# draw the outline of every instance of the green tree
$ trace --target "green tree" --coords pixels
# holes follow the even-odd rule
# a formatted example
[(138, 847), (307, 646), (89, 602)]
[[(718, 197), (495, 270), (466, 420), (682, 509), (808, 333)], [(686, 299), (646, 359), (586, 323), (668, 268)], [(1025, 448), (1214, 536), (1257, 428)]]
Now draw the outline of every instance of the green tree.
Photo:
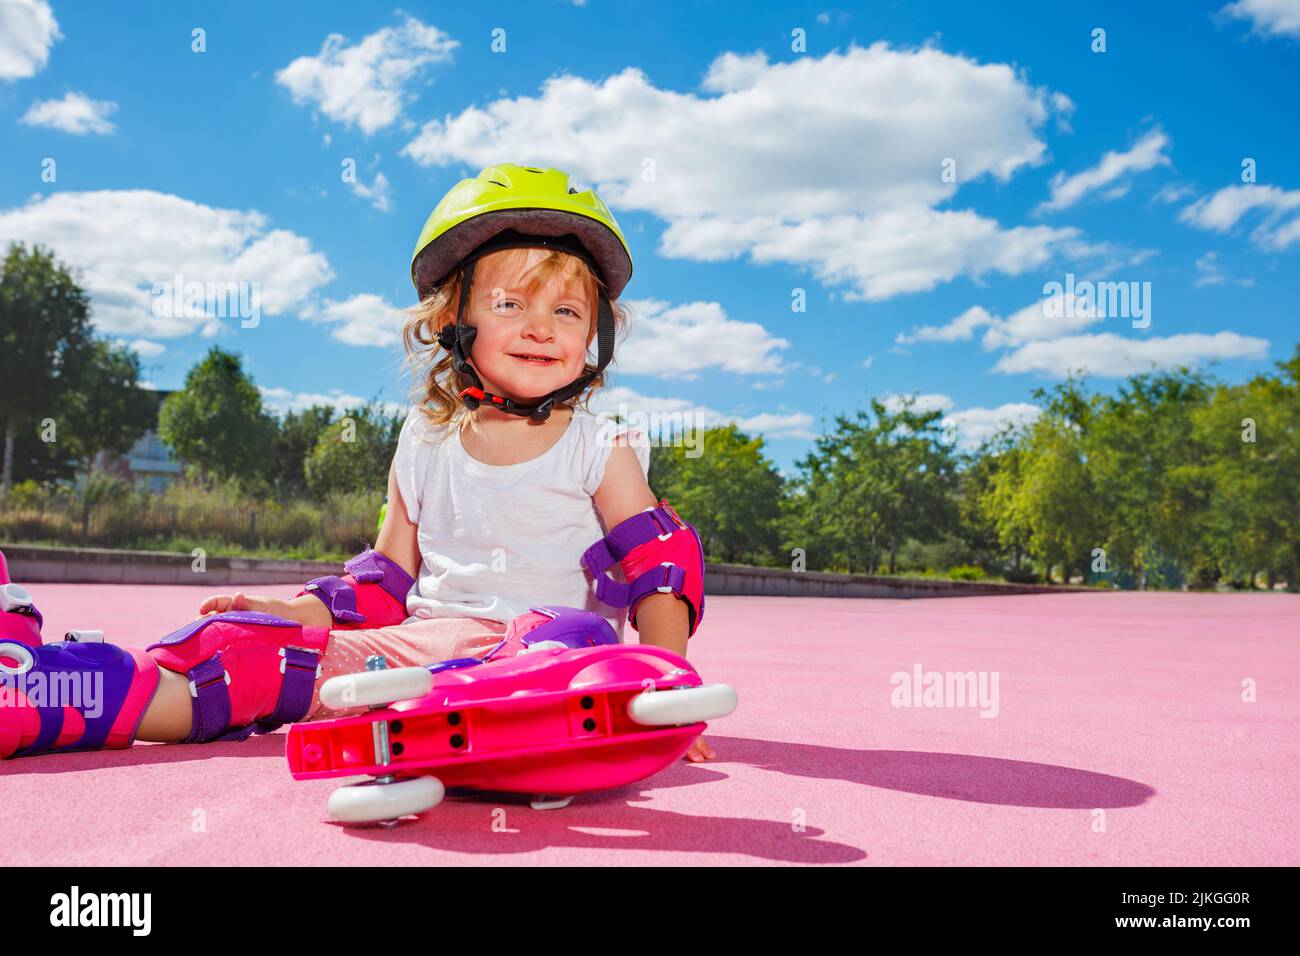
[[(30, 254), (23, 243), (10, 244), (0, 271), (0, 425), (3, 429), (3, 462), (0, 466), (0, 504), (6, 500), (13, 479), (14, 451), (20, 428), (37, 428), (42, 419), (53, 418), (57, 422), (78, 382), (67, 371), (91, 340), (88, 296), (52, 254), (35, 245)], [(47, 461), (69, 461), (71, 454), (39, 455)]]
[(972, 452), (964, 455), (957, 474), (956, 503), (958, 519), (957, 535), (977, 562), (988, 571), (997, 573), (1005, 571), (1002, 555), (1010, 553), (1012, 569), (1019, 571), (1028, 533), (1018, 534), (1011, 525), (999, 526), (997, 512), (989, 507), (990, 496), (994, 493), (994, 480), (999, 469), (1012, 465), (1016, 426), (1006, 425)]
[(772, 565), (780, 544), (778, 529), (783, 478), (763, 453), (764, 442), (761, 436), (752, 437), (740, 431), (735, 424), (703, 430), (699, 446), (700, 454), (688, 458), (689, 448), (672, 445), (652, 447), (649, 483), (658, 497), (667, 499), (685, 520), (694, 525), (699, 532), (707, 560)]
[(978, 510), (984, 522), (993, 528), (1001, 545), (1013, 554), (1013, 571), (1020, 572), (1022, 556), (1028, 553), (1033, 530), (1028, 511), (1028, 500), (1022, 493), (1026, 456), (1023, 445), (1027, 440), (1026, 429), (1005, 429), (982, 447), (977, 466), (972, 468), (976, 485)]
[(375, 402), (348, 411), (320, 433), (315, 447), (305, 461), (304, 472), (308, 487), (315, 496), (323, 497), (333, 492), (382, 491), (387, 485), (387, 478), (392, 458), (404, 419), (404, 414), (389, 416)]
[(1291, 359), (1278, 363), (1282, 377), (1258, 376), (1242, 386), (1218, 386), (1209, 402), (1194, 413), (1189, 440), (1207, 449), (1197, 476), (1211, 488), (1205, 499), (1203, 519), (1214, 564), (1252, 582), (1256, 572), (1264, 571), (1270, 584), (1280, 574), (1295, 591), (1300, 560), (1300, 345)]
[(1185, 368), (1133, 376), (1110, 397), (1099, 401), (1087, 432), (1086, 455), (1091, 479), (1105, 500), (1108, 519), (1106, 539), (1108, 565), (1133, 571), (1143, 587), (1150, 571), (1168, 559), (1186, 571), (1208, 553), (1205, 527), (1211, 484), (1203, 469), (1207, 451), (1193, 436), (1192, 417), (1205, 404), (1212, 389), (1204, 375)]
[(853, 418), (837, 415), (833, 431), (817, 438), (814, 450), (798, 462), (802, 473), (792, 486), (798, 499), (788, 508), (788, 524), (817, 567), (842, 567), (873, 573), (886, 556), (890, 573), (896, 571), (898, 550), (906, 540), (933, 541), (952, 531), (958, 522), (954, 497), (956, 460), (950, 447), (941, 438), (941, 411), (917, 411), (914, 397), (905, 397), (894, 410), (873, 397), (870, 412), (859, 410)]
[(241, 357), (214, 345), (204, 358), (189, 371), (183, 388), (168, 396), (159, 412), (159, 435), (187, 464), (209, 479), (238, 478), (242, 481), (254, 482), (266, 473), (278, 433), (276, 421), (263, 410), (260, 394), (251, 380), (243, 373)]
[(268, 474), (268, 479), (282, 497), (300, 494), (307, 490), (305, 467), (306, 461), (316, 448), (323, 432), (333, 423), (335, 412), (331, 406), (316, 405), (299, 412), (287, 412), (280, 423), (275, 453)]
[(1066, 583), (1075, 569), (1086, 575), (1093, 549), (1104, 545), (1107, 531), (1106, 512), (1088, 466), (1086, 438), (1098, 400), (1072, 375), (1050, 390), (1035, 389), (1034, 398), (1047, 403), (1043, 413), (1026, 430), (1015, 457), (1004, 462), (994, 478), (990, 506), (1006, 514), (999, 532), (1008, 543), (1027, 530), (1029, 550), (1046, 562), (1048, 570), (1060, 563)]
[(68, 441), (74, 455), (82, 464), (83, 471), (90, 472), (96, 455), (101, 451), (112, 457), (123, 455), (154, 426), (158, 408), (154, 394), (140, 387), (140, 358), (128, 347), (112, 347), (104, 339), (93, 339), (69, 367), (78, 387), (67, 396), (66, 413), (60, 417), (59, 441)]

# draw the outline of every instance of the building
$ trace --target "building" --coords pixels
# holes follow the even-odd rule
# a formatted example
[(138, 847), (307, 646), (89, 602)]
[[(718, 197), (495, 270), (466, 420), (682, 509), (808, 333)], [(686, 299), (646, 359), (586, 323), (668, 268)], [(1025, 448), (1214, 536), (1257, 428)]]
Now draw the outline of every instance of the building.
[[(161, 492), (181, 476), (182, 463), (174, 454), (171, 448), (162, 441), (155, 430), (151, 427), (132, 447), (124, 456), (110, 457), (101, 451), (96, 458), (96, 465), (111, 473), (143, 486), (150, 491)], [(152, 390), (159, 408), (171, 391), (167, 390)]]

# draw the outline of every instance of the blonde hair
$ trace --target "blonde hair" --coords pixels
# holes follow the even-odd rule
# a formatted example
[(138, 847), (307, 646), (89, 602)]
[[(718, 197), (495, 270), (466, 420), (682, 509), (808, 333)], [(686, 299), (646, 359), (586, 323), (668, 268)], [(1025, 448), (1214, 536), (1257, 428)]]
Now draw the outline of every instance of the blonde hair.
[[(443, 326), (455, 324), (461, 289), (461, 272), (458, 268), (447, 280), (416, 305), (402, 310), (408, 317), (403, 325), (402, 338), (407, 363), (417, 384), (411, 397), (428, 423), (436, 425), (459, 423), (467, 412), (459, 392), (471, 383), (452, 367), (452, 355), (438, 343), (438, 333)], [(579, 284), (590, 307), (589, 348), (597, 332), (597, 296), (604, 285), (584, 260), (567, 253), (552, 250), (529, 271), (531, 278), (525, 289), (530, 294), (558, 274), (565, 281)], [(527, 259), (528, 247), (494, 251), (481, 258), (475, 269), (475, 281), (483, 274), (483, 264), (499, 257), (510, 257), (504, 265), (516, 276)], [(587, 403), (596, 390), (605, 384), (606, 370), (595, 375), (585, 390), (576, 397), (555, 403), (555, 407), (577, 407), (587, 411)], [(630, 311), (615, 300), (611, 302), (617, 344), (630, 319)], [(595, 371), (596, 365), (584, 361), (583, 374)]]

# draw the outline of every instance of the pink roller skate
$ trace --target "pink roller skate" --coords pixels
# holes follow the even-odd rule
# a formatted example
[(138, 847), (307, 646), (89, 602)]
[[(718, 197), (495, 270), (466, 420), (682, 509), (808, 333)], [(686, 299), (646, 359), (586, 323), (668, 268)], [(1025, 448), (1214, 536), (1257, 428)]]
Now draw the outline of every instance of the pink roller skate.
[[(534, 810), (563, 807), (578, 793), (621, 786), (648, 777), (678, 760), (710, 720), (731, 714), (737, 704), (736, 692), (726, 685), (704, 685), (695, 669), (680, 655), (655, 646), (619, 644), (612, 628), (597, 614), (559, 606), (545, 606), (513, 620), (501, 643), (482, 659), (462, 658), (424, 667), (387, 669), (382, 657), (370, 658), (366, 672), (333, 678), (322, 685), (320, 699), (334, 709), (370, 705), (370, 714), (292, 725), (286, 744), (291, 774), (296, 780), (371, 774), (372, 781), (340, 787), (329, 797), (329, 816), (343, 823), (392, 823), (401, 815), (424, 812), (440, 803), (449, 788), (532, 794)], [(520, 649), (514, 657), (499, 654), (513, 645)]]

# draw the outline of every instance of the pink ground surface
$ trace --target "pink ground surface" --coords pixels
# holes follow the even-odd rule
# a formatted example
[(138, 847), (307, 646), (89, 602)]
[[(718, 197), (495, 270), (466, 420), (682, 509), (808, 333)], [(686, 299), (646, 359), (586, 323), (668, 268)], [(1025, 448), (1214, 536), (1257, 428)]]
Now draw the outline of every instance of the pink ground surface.
[[(1100, 593), (916, 600), (819, 599), (715, 596), (689, 655), (707, 681), (735, 686), (740, 708), (705, 734), (718, 759), (701, 765), (682, 762), (637, 785), (577, 797), (567, 809), (538, 812), (508, 798), (450, 798), (425, 816), (391, 829), (352, 829), (325, 822), (326, 799), (335, 781), (294, 782), (283, 757), (284, 733), (205, 745), (138, 744), (130, 750), (41, 756), (0, 762), (0, 821), (11, 838), (0, 844), (0, 865), (117, 865), (444, 864), (1277, 865), (1300, 865), (1300, 598), (1294, 595)], [(30, 585), (52, 640), (71, 627), (102, 627), (116, 642), (141, 647), (193, 618), (211, 587)], [(891, 704), (891, 674), (929, 671), (997, 674), (997, 715), (981, 718), (978, 707), (905, 708)], [(1242, 700), (1246, 680), (1255, 684), (1256, 701)], [(262, 592), (287, 599), (297, 588)]]

